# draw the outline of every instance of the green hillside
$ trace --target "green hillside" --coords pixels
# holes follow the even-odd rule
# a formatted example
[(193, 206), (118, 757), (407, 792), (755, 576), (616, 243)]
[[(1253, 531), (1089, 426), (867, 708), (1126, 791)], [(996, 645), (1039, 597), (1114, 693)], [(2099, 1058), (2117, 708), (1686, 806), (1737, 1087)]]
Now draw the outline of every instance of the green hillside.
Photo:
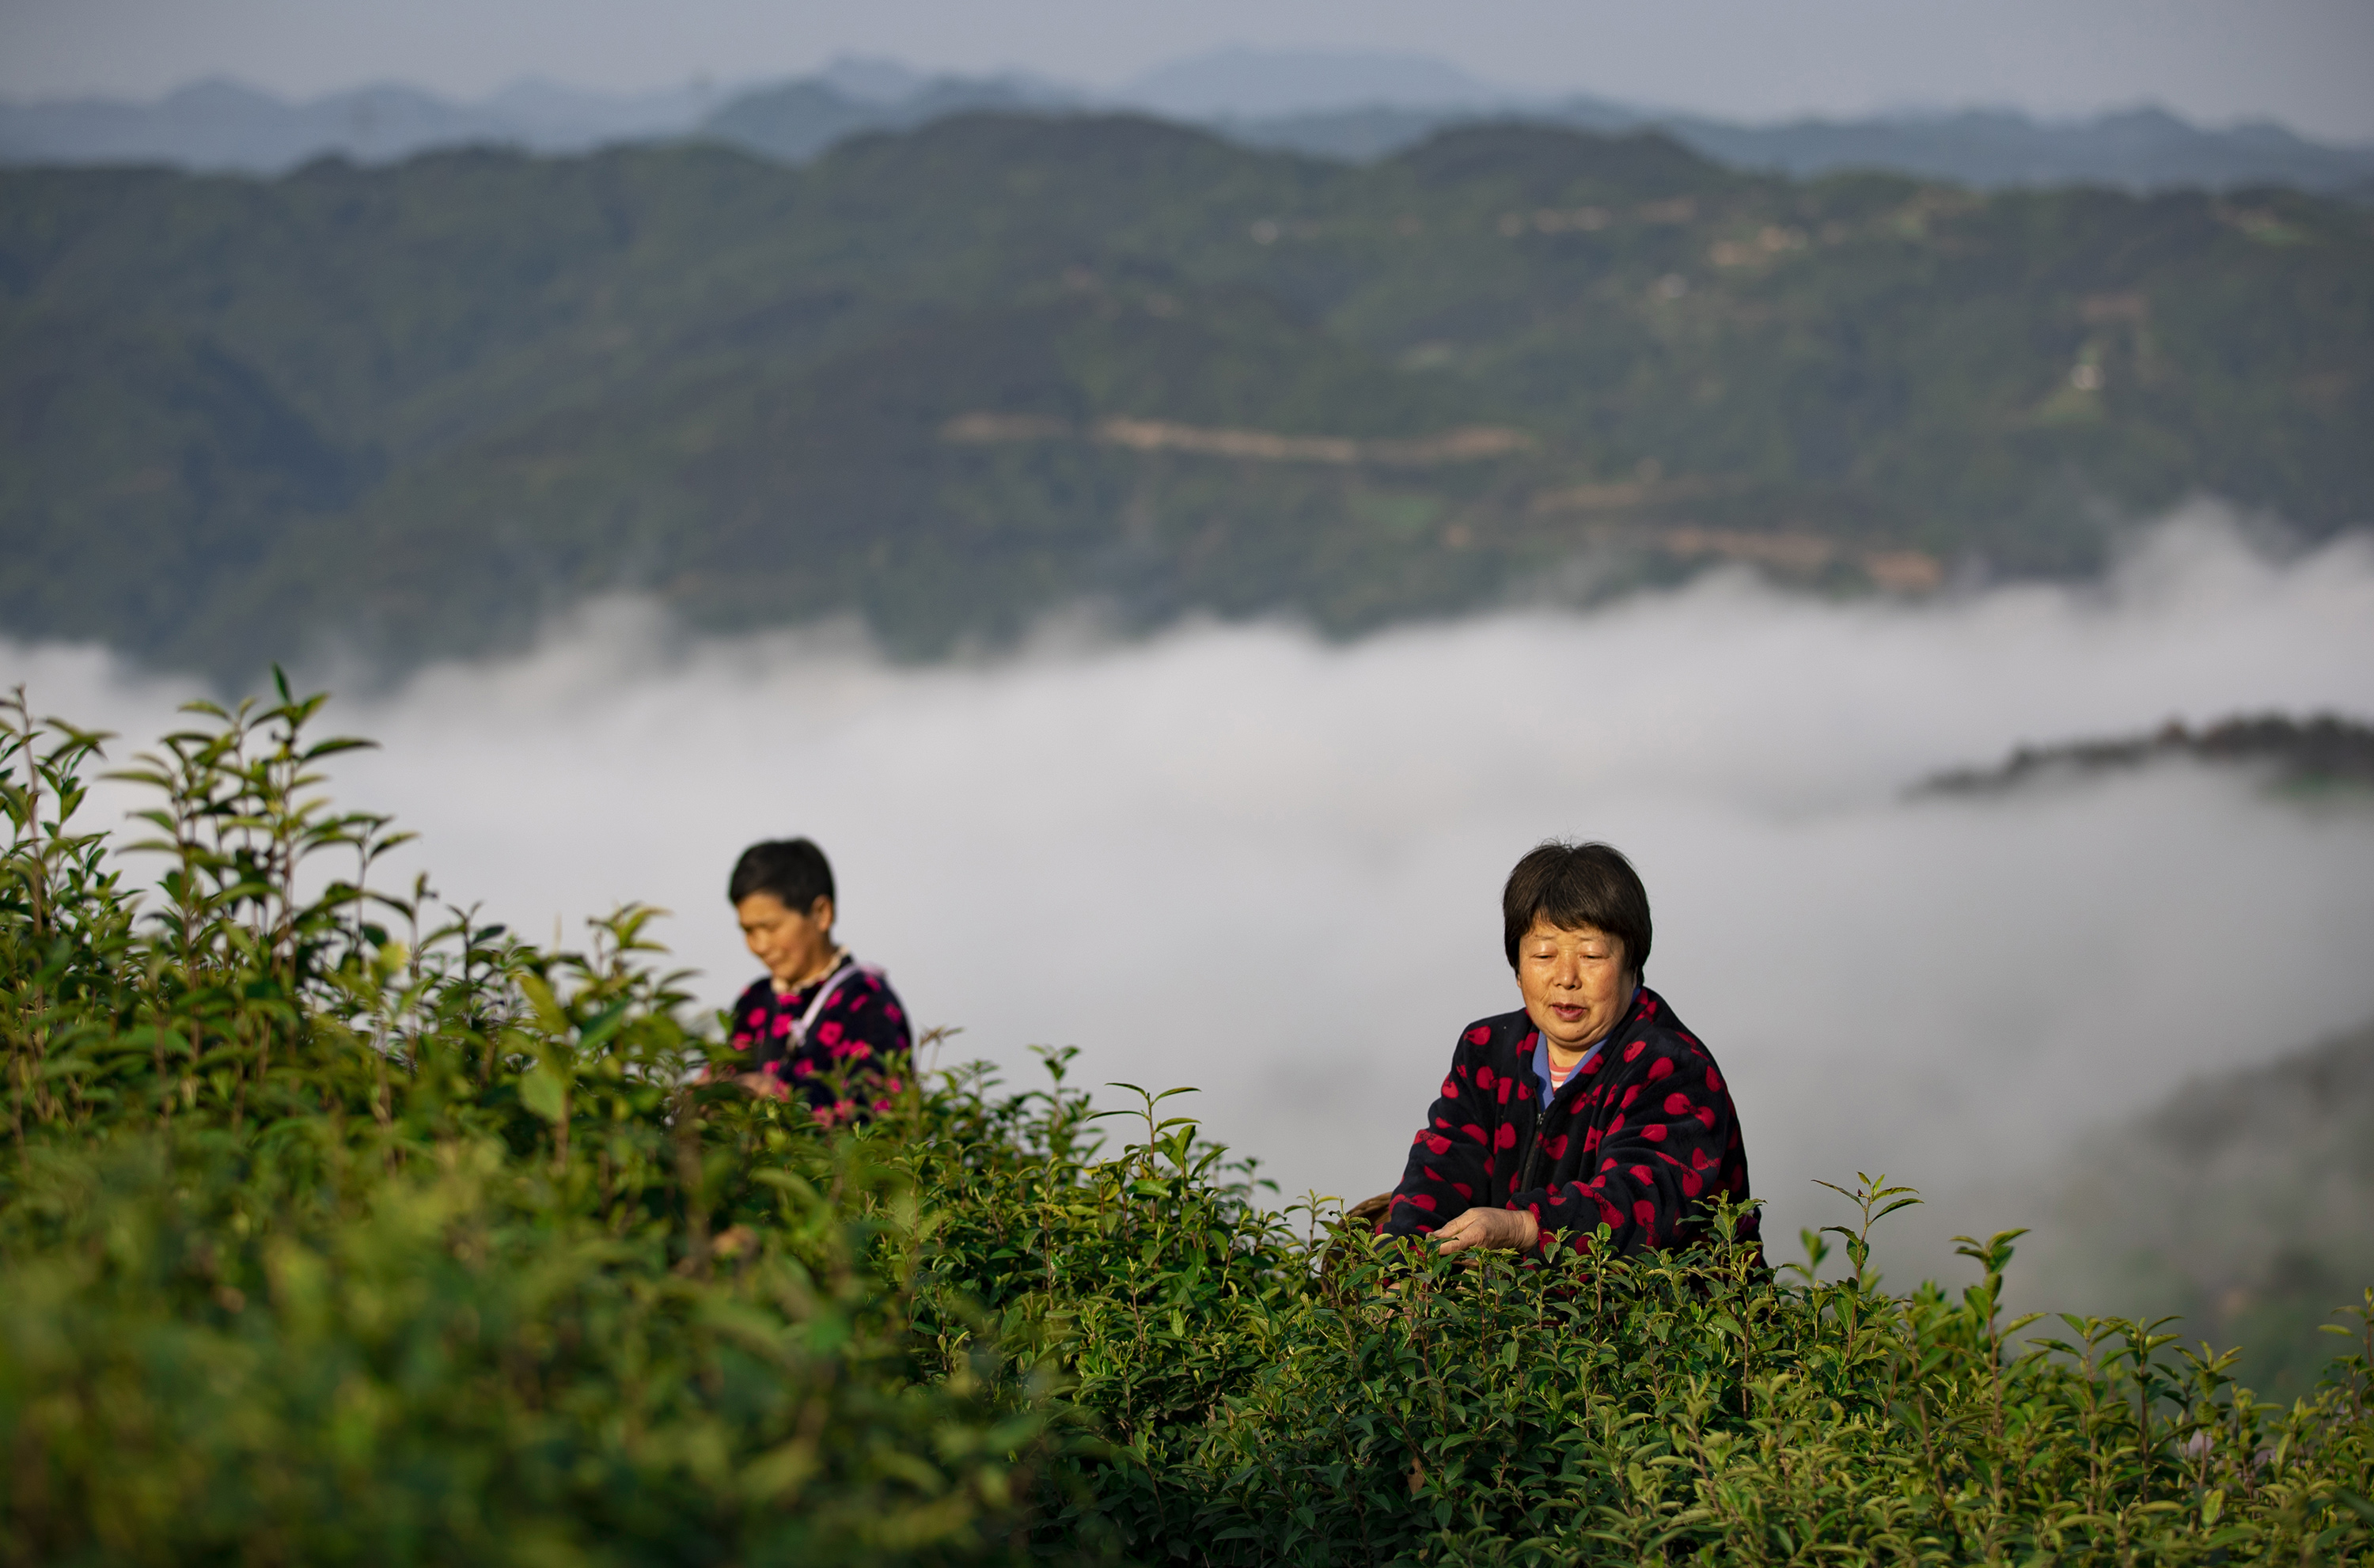
[(2083, 573), (2121, 521), (2204, 488), (2279, 514), (2312, 537), (2365, 520), (2374, 463), (2374, 213), (2296, 194), (2127, 196), (2096, 190), (1980, 195), (1877, 175), (1804, 181), (1730, 173), (1663, 138), (1472, 126), (1362, 169), (1252, 150), (1149, 120), (974, 116), (852, 141), (801, 170), (697, 145), (551, 160), (473, 151), (369, 170), (327, 161), (271, 182), (134, 170), (0, 171), (0, 630), (88, 638), (231, 675), (291, 654), (290, 625), (404, 661), (517, 643), (549, 609), (605, 588), (656, 591), (697, 626), (746, 627), (855, 609), (908, 654), (1007, 634), (1039, 612), (1088, 595), (1141, 626), (1192, 607), (1235, 614), (1290, 609), (1337, 633), (1588, 580), (1604, 588), (1732, 557), (1826, 587), (1922, 590), (1952, 572)]
[(2121, 1126), (2098, 1129), (2084, 1150), (2038, 1182), (2039, 1235), (2031, 1242), (2039, 1293), (2050, 1293), (2057, 1306), (2093, 1311), (2114, 1300), (2121, 1310), (2182, 1314), (2189, 1334), (2249, 1346), (2242, 1375), (2262, 1393), (2287, 1399), (2312, 1388), (2331, 1350), (2318, 1331), (2336, 1302), (2356, 1297), (2374, 1281), (2374, 1024), (2269, 1063), (2187, 1082), (2152, 1112)]

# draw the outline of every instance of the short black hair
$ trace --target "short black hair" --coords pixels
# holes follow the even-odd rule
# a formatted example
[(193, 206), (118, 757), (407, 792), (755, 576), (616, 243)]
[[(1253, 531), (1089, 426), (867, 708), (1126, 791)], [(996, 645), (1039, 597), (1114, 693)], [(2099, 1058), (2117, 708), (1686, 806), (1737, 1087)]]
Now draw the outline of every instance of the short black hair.
[(831, 867), (821, 849), (807, 837), (758, 842), (746, 848), (735, 862), (729, 883), (729, 902), (737, 906), (746, 898), (757, 893), (773, 894), (789, 909), (805, 916), (820, 897), (837, 900)]
[(1542, 843), (1524, 856), (1511, 871), (1502, 893), (1505, 953), (1512, 969), (1517, 966), (1520, 943), (1540, 916), (1561, 929), (1596, 928), (1621, 942), (1624, 965), (1637, 979), (1644, 971), (1652, 941), (1652, 923), (1646, 888), (1628, 859), (1612, 846), (1598, 842), (1574, 844), (1554, 840)]

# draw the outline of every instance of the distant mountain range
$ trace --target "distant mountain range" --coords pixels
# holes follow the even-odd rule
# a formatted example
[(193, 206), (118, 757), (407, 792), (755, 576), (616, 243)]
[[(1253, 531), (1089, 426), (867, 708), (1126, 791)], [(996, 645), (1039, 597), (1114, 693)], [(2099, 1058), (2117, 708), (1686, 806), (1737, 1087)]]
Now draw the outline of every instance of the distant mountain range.
[(1885, 170), (1981, 188), (2089, 183), (2131, 190), (2275, 185), (2374, 199), (2374, 148), (2318, 144), (2271, 123), (2207, 130), (2155, 108), (2053, 123), (2003, 110), (1749, 124), (1581, 96), (1543, 99), (1493, 87), (1425, 57), (1337, 52), (1269, 52), (1236, 49), (1175, 63), (1105, 94), (1018, 74), (987, 77), (927, 76), (889, 60), (842, 59), (812, 77), (726, 89), (697, 85), (645, 95), (607, 95), (525, 81), (477, 102), (459, 103), (402, 85), (376, 85), (294, 104), (226, 80), (202, 81), (145, 104), (98, 99), (0, 104), (0, 161), (26, 164), (159, 163), (192, 170), (276, 174), (324, 155), (373, 164), (459, 146), (496, 146), (558, 154), (629, 142), (712, 136), (787, 161), (805, 161), (854, 134), (908, 129), (955, 112), (1025, 110), (1053, 114), (1135, 111), (1216, 130), (1242, 145), (1357, 162), (1390, 157), (1454, 125), (1502, 120), (1603, 132), (1654, 128), (1732, 169), (1810, 175), (1843, 170)]
[(489, 144), (547, 153), (583, 151), (601, 145), (683, 135), (723, 102), (725, 95), (693, 86), (648, 95), (607, 95), (526, 80), (475, 103), (459, 103), (410, 87), (382, 83), (295, 103), (219, 77), (191, 84), (149, 103), (92, 99), (0, 104), (0, 160), (21, 164), (160, 164), (187, 170), (275, 174), (328, 155), (381, 164), (437, 148)]
[(1166, 64), (1138, 76), (1115, 94), (1117, 103), (1180, 121), (1260, 120), (1389, 107), (1404, 111), (1501, 112), (1536, 101), (1527, 95), (1477, 79), (1437, 59), (1419, 55), (1357, 50), (1264, 50), (1239, 47), (1225, 48)]
[(1150, 118), (1005, 111), (847, 136), (799, 165), (689, 140), (559, 158), (467, 149), (376, 167), (322, 160), (275, 181), (142, 169), (0, 169), (0, 626), (12, 636), (89, 639), (238, 681), (332, 638), (395, 666), (523, 644), (545, 614), (605, 591), (655, 594), (692, 626), (724, 630), (857, 614), (901, 655), (993, 643), (1083, 600), (1139, 628), (1188, 614), (1292, 614), (1334, 634), (1525, 599), (1578, 600), (1731, 561), (1833, 592), (1924, 592), (1948, 581), (2096, 571), (2127, 520), (2204, 491), (2280, 515), (2309, 541), (2368, 522), (2374, 450), (2374, 211), (2292, 191), (2136, 197), (2099, 189), (1983, 193), (1885, 174), (1802, 179), (1727, 170), (1663, 135), (1469, 124), (1360, 166), (1262, 149)]
[[(2042, 122), (2005, 110), (1842, 121), (1807, 119), (1773, 125), (1747, 125), (1698, 116), (1651, 112), (1585, 98), (1522, 111), (1509, 118), (1605, 132), (1653, 127), (1730, 168), (1811, 176), (1856, 169), (1900, 172), (1983, 189), (2091, 184), (2133, 191), (2274, 185), (2374, 197), (2374, 149), (2317, 144), (2269, 123), (2208, 131), (2158, 109), (2140, 109), (2074, 122)], [(1473, 111), (1362, 109), (1253, 120), (1221, 119), (1215, 126), (1243, 142), (1356, 160), (1390, 155), (1444, 127), (1484, 118)]]

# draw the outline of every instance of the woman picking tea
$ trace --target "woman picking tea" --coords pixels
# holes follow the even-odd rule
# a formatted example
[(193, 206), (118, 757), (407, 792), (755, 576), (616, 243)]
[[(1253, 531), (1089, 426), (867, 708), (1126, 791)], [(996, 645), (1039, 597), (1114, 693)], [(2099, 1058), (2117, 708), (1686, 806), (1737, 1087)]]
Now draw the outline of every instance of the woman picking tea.
[[(1427, 1235), (1446, 1254), (1481, 1247), (1537, 1251), (1554, 1233), (1567, 1232), (1569, 1246), (1624, 1254), (1685, 1246), (1705, 1234), (1707, 1209), (1720, 1197), (1745, 1203), (1749, 1195), (1746, 1158), (1731, 1096), (1711, 1054), (1642, 977), (1653, 934), (1646, 889), (1626, 857), (1605, 844), (1544, 843), (1521, 859), (1502, 894), (1504, 944), (1523, 1006), (1472, 1024), (1464, 1032), (1380, 1229), (1385, 1234)], [(1742, 1239), (1757, 1238), (1757, 1218), (1749, 1212), (1739, 1224)]]

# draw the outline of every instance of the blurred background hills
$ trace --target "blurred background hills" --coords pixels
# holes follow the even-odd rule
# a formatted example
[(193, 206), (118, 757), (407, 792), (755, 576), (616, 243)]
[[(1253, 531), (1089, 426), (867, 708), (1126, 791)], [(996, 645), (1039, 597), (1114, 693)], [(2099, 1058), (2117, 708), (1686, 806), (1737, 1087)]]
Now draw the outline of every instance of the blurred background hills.
[[(1278, 61), (1236, 51), (1152, 73), (1137, 90), (1205, 125), (1110, 111), (1036, 77), (935, 78), (862, 59), (786, 87), (614, 99), (523, 86), (465, 109), (390, 88), (294, 108), (216, 83), (147, 107), (19, 106), (6, 145), (50, 160), (0, 170), (0, 624), (241, 679), (306, 638), (394, 667), (522, 644), (548, 612), (612, 590), (654, 592), (694, 626), (722, 630), (853, 614), (910, 657), (1005, 639), (1050, 609), (1087, 599), (1133, 627), (1188, 613), (1294, 614), (1334, 634), (1520, 598), (1585, 598), (1730, 560), (1830, 590), (1924, 592), (1953, 579), (2093, 571), (2127, 521), (2198, 491), (2225, 497), (2312, 541), (2365, 520), (2374, 410), (2374, 210), (2341, 195), (2359, 153), (2314, 147), (2283, 177), (2240, 152), (2309, 146), (2274, 131), (2202, 132), (2149, 113), (2054, 128), (2004, 114), (1752, 131), (1722, 158), (1680, 123), (1644, 130), (1608, 105), (1520, 106), (1453, 73), (1385, 56)], [(2095, 184), (1987, 186), (1994, 169), (2090, 168)], [(257, 176), (162, 167), (165, 146), (190, 164), (295, 170)], [(1917, 172), (1925, 146), (1969, 182)]]
[(2147, 1303), (2151, 1312), (2179, 1316), (2185, 1343), (2244, 1348), (2239, 1376), (2262, 1398), (2286, 1401), (2311, 1391), (2341, 1342), (2317, 1332), (2374, 1277), (2374, 1027), (2372, 1024), (2259, 1065), (2189, 1078), (2145, 1114), (2093, 1128), (2067, 1155), (2020, 1183), (1960, 1197), (1939, 1221), (1987, 1231), (2019, 1221), (2035, 1228), (2021, 1243), (2016, 1276), (2033, 1308), (2122, 1316)]
[(1361, 161), (1388, 156), (1454, 124), (1502, 119), (1601, 132), (1660, 129), (1703, 156), (1736, 168), (1812, 175), (1841, 170), (1884, 170), (1977, 186), (2086, 182), (2132, 190), (2276, 184), (2325, 192), (2374, 193), (2374, 147), (2318, 143), (2268, 120), (2209, 129), (2148, 105), (2082, 118), (2046, 120), (2007, 110), (1970, 110), (1752, 123), (1583, 95), (1530, 95), (1486, 82), (1433, 58), (1378, 52), (1229, 48), (1185, 58), (1144, 73), (1117, 90), (1097, 90), (1028, 74), (929, 75), (881, 57), (844, 56), (808, 77), (728, 85), (699, 79), (671, 90), (606, 94), (527, 77), (477, 100), (461, 101), (395, 83), (380, 83), (293, 102), (222, 77), (195, 82), (149, 101), (92, 97), (0, 103), (0, 161), (58, 164), (156, 162), (190, 170), (275, 174), (327, 155), (371, 163), (469, 145), (560, 154), (657, 138), (713, 137), (788, 160), (806, 160), (852, 134), (911, 127), (953, 112), (1007, 109), (1144, 113), (1216, 130), (1243, 144)]
[[(2012, 1278), (2025, 1310), (2177, 1316), (2184, 1343), (2243, 1348), (2237, 1375), (2262, 1398), (2286, 1401), (2309, 1392), (2341, 1343), (2320, 1330), (2374, 1275), (2374, 1020), (2304, 1044), (2253, 1029), (2234, 1039), (2229, 1060), (2174, 1075), (2136, 1111), (2083, 1127), (2058, 1155), (2028, 1165), (2010, 1161), (1994, 1177), (1947, 1196), (1922, 1221), (1931, 1237), (2027, 1226)], [(2374, 726), (2329, 713), (2303, 719), (2259, 712), (2192, 728), (2173, 720), (2153, 732), (2020, 746), (1998, 765), (1947, 771), (1914, 786), (1911, 797), (2038, 801), (2182, 772), (2248, 778), (2264, 805), (2331, 825), (2364, 825), (2374, 809)], [(1941, 1278), (1953, 1272), (1935, 1246), (1920, 1262)], [(2146, 1081), (2157, 1071), (2146, 1048), (2134, 1056)]]

